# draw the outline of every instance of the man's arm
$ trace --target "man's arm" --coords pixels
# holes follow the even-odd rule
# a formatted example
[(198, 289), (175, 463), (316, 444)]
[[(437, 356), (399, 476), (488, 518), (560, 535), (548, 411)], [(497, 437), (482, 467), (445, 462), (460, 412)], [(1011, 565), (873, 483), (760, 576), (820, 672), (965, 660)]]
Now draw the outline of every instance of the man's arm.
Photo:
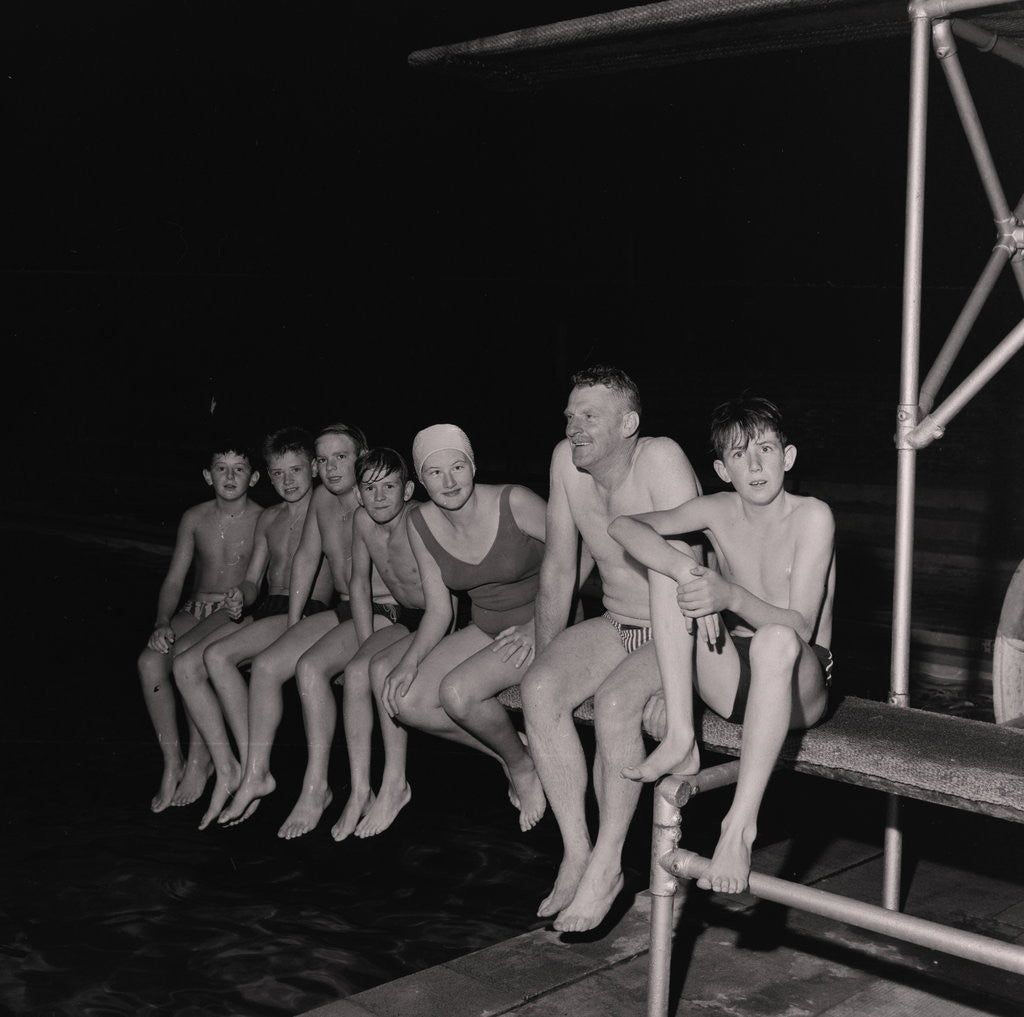
[(364, 531), (373, 524), (365, 509), (361, 507), (357, 510), (353, 523), (352, 562), (352, 574), (349, 589), (350, 606), (359, 646), (373, 634), (372, 599), (372, 582), (371, 578), (372, 562)]
[(545, 551), (540, 573), (540, 582), (535, 611), (536, 655), (540, 655), (553, 638), (566, 627), (575, 580), (578, 531), (572, 515), (564, 480), (564, 470), (572, 467), (568, 443), (563, 440), (555, 449), (551, 458), (549, 493), (546, 512), (545, 531)]
[(288, 622), (289, 628), (299, 621), (312, 589), (320, 563), (322, 552), (322, 545), (319, 522), (317, 495), (322, 492), (323, 488), (317, 488), (314, 492), (305, 518), (299, 544), (293, 557), (289, 581), (289, 601)]

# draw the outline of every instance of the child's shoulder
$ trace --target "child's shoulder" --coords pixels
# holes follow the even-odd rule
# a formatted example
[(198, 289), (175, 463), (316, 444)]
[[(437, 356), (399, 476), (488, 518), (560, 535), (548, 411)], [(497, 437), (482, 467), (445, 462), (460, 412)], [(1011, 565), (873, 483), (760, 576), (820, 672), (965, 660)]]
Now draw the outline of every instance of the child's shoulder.
[(196, 504), (186, 509), (181, 516), (181, 524), (199, 525), (204, 521), (212, 517), (216, 509), (216, 499), (211, 499), (206, 501)]
[(828, 503), (814, 496), (789, 494), (789, 498), (793, 515), (801, 530), (810, 527), (818, 529), (834, 529), (834, 519), (832, 511)]
[(266, 507), (259, 507), (259, 516), (257, 525), (261, 527), (267, 527), (271, 525), (283, 515), (287, 513), (288, 508), (287, 503), (283, 501)]

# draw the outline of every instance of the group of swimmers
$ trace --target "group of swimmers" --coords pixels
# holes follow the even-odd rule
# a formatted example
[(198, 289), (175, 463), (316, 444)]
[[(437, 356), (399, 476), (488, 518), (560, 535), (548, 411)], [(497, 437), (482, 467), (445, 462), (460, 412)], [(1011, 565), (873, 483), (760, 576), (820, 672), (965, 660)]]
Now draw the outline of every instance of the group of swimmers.
[[(693, 690), (710, 709), (744, 726), (739, 781), (712, 860), (697, 884), (722, 893), (746, 889), (760, 800), (787, 731), (817, 723), (827, 711), (834, 574), (834, 523), (824, 502), (787, 492), (783, 481), (796, 456), (774, 403), (746, 394), (717, 408), (710, 428), (715, 472), (732, 489), (705, 496), (682, 448), (671, 438), (640, 436), (640, 397), (633, 379), (617, 368), (597, 365), (575, 373), (564, 414), (566, 437), (553, 450), (547, 501), (521, 484), (477, 484), (473, 447), (463, 429), (447, 422), (424, 427), (412, 442), (412, 471), (397, 450), (370, 447), (359, 427), (332, 423), (315, 437), (291, 426), (266, 437), (262, 459), (279, 502), (264, 509), (248, 496), (259, 475), (243, 447), (213, 448), (203, 474), (215, 497), (185, 511), (159, 597), (154, 630), (138, 661), (142, 690), (165, 760), (153, 812), (199, 800), (212, 774), (215, 784), (199, 827), (242, 823), (276, 787), (270, 768), (271, 747), (283, 712), (283, 686), (295, 677), (308, 745), (302, 789), (278, 836), (294, 839), (314, 829), (332, 802), (327, 769), (337, 720), (333, 681), (339, 681), (351, 791), (331, 831), (334, 840), (380, 835), (412, 798), (405, 765), (408, 727), (476, 748), (502, 765), (521, 831), (532, 829), (550, 805), (564, 845), (554, 886), (537, 911), (560, 931), (579, 932), (599, 926), (622, 888), (621, 854), (643, 784), (668, 773), (697, 773), (700, 764), (693, 717)], [(594, 787), (601, 815), (594, 839), (584, 811), (589, 774), (572, 710), (593, 696), (595, 728)], [(596, 566), (605, 613), (584, 619), (574, 596)], [(370, 785), (374, 717), (378, 716), (385, 761), (380, 787)], [(497, 696), (512, 685), (520, 685), (524, 731), (518, 729)], [(178, 728), (175, 686), (183, 698), (188, 727), (187, 755)], [(458, 625), (458, 593), (469, 595), (470, 618)], [(643, 729), (661, 740), (647, 756)], [(418, 480), (429, 500), (413, 499)]]

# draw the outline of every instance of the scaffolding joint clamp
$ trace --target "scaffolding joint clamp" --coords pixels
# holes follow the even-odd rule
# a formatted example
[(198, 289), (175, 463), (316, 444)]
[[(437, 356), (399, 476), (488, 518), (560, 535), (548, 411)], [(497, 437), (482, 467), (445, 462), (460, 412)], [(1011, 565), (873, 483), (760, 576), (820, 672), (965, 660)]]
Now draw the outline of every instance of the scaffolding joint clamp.
[(1012, 214), (1009, 218), (995, 221), (997, 232), (997, 240), (995, 246), (1006, 249), (1011, 256), (1020, 255), (1024, 250), (1024, 221)]
[(912, 404), (899, 404), (897, 411), (897, 417), (896, 432), (894, 436), (894, 442), (897, 450), (906, 450), (916, 447), (910, 443), (910, 435), (917, 425), (919, 410), (919, 406)]

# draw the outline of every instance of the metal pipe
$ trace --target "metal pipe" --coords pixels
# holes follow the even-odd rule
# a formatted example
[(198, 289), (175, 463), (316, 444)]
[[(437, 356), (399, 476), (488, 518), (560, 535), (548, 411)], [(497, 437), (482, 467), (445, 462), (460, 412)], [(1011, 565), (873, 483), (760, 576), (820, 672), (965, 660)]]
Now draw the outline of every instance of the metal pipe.
[(1024, 49), (992, 32), (982, 28), (970, 22), (959, 19), (952, 19), (951, 24), (952, 29), (955, 34), (983, 52), (991, 52), (1019, 66), (1024, 67)]
[(1024, 320), (1022, 320), (944, 401), (934, 413), (927, 416), (915, 427), (908, 437), (908, 441), (916, 448), (925, 447), (943, 434), (948, 423), (1006, 363), (1016, 353), (1024, 346)]
[(936, 396), (994, 287), (1003, 269), (1011, 257), (1010, 252), (1004, 244), (996, 244), (983, 271), (921, 387), (919, 405), (922, 413), (928, 413), (934, 405)]
[(677, 848), (681, 833), (681, 806), (685, 805), (693, 793), (693, 787), (685, 778), (669, 775), (658, 782), (653, 798), (653, 819), (650, 873), (650, 892), (652, 896), (648, 974), (647, 1017), (667, 1017), (673, 925), (672, 921), (674, 897), (678, 889), (678, 881), (661, 862)]
[(883, 870), (882, 903), (883, 908), (893, 911), (899, 911), (902, 879), (902, 854), (903, 838), (901, 822), (902, 799), (897, 795), (889, 793), (886, 797), (886, 816), (883, 843)]
[(647, 1017), (668, 1017), (671, 962), (671, 953), (673, 938), (673, 896), (653, 896), (651, 905), (650, 946), (648, 968)]
[[(816, 914), (905, 941), (1019, 974), (1024, 974), (1024, 947), (889, 910), (860, 901), (752, 871), (749, 880), (750, 892), (759, 898)], [(694, 878), (710, 864), (709, 860), (686, 850), (676, 850), (671, 860), (672, 872), (683, 878)]]
[[(904, 439), (916, 423), (921, 311), (928, 77), (930, 54), (930, 22), (918, 17), (912, 24), (911, 68), (907, 174), (900, 394), (896, 428), (897, 472), (892, 635), (889, 701), (898, 706), (908, 706), (912, 573), (916, 452)], [(886, 874), (896, 873), (896, 883), (888, 879), (883, 888), (883, 900), (886, 904), (899, 897), (898, 874), (900, 870), (902, 843), (898, 825), (889, 825), (885, 836)], [(890, 806), (890, 816), (898, 822), (898, 807)]]
[(918, 18), (935, 19), (946, 18), (958, 12), (989, 8), (1000, 5), (998, 0), (916, 0), (909, 5), (911, 19)]
[(958, 58), (956, 44), (949, 21), (939, 21), (932, 26), (936, 53), (947, 79), (948, 84), (992, 210), (993, 217), (998, 223), (1009, 220), (1011, 212), (996, 171), (980, 120)]

